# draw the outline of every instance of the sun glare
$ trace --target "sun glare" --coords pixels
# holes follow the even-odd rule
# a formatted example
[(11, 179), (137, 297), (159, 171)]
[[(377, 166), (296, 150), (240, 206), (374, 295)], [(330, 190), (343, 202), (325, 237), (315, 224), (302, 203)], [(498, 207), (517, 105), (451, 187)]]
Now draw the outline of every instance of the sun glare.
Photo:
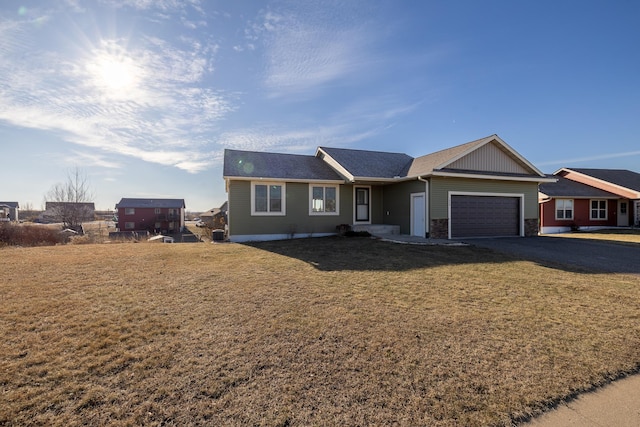
[(124, 55), (118, 55), (107, 52), (101, 52), (94, 57), (87, 65), (87, 70), (89, 74), (92, 84), (102, 91), (106, 95), (110, 97), (121, 98), (127, 98), (132, 96), (139, 83), (140, 77), (140, 69), (135, 63), (133, 59)]

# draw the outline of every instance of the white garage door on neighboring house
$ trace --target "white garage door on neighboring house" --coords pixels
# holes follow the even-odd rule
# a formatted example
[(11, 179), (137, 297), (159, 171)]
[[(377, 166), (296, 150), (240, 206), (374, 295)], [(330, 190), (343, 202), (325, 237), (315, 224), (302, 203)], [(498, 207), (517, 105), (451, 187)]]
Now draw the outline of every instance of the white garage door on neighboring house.
[(520, 211), (521, 197), (517, 196), (471, 195), (452, 195), (450, 197), (450, 230), (451, 238), (470, 237), (486, 237), (521, 236), (520, 223)]

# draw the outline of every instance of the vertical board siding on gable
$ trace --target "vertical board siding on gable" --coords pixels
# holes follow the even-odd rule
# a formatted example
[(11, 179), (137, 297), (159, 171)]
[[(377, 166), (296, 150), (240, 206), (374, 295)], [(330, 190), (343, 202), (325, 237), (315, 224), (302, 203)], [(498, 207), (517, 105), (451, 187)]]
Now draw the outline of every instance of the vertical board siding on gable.
[(525, 168), (507, 153), (494, 144), (489, 143), (485, 145), (469, 154), (457, 160), (448, 166), (447, 168), (467, 170), (486, 171), (512, 173), (528, 174), (532, 172)]
[(335, 233), (337, 225), (346, 223), (350, 224), (352, 220), (352, 187), (343, 185), (340, 186), (340, 214), (335, 216), (331, 215), (325, 216), (309, 216), (309, 183), (287, 183), (285, 199), (286, 205), (286, 216), (263, 216), (251, 215), (251, 183), (247, 181), (231, 181), (229, 185), (229, 235), (289, 234), (306, 233)]
[(445, 219), (448, 215), (448, 191), (454, 191), (488, 193), (503, 193), (524, 194), (524, 219), (538, 219), (538, 184), (535, 182), (522, 182), (491, 180), (452, 178), (432, 177), (429, 195), (430, 219)]
[(408, 181), (383, 187), (383, 212), (384, 218), (382, 224), (399, 225), (401, 234), (410, 234), (411, 230), (411, 201), (410, 197), (411, 193), (418, 193), (425, 192), (425, 183), (420, 181)]

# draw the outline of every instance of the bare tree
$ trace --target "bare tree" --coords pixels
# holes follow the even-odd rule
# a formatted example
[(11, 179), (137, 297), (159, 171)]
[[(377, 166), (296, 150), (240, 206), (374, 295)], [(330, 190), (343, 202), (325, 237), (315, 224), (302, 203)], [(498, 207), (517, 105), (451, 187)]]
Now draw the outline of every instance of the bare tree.
[(94, 196), (90, 186), (89, 180), (84, 172), (75, 167), (74, 169), (68, 172), (66, 182), (55, 184), (48, 192), (45, 197), (47, 208), (58, 222), (62, 222), (64, 227), (80, 231), (81, 225), (84, 221), (93, 220), (94, 212), (94, 206), (91, 201)]

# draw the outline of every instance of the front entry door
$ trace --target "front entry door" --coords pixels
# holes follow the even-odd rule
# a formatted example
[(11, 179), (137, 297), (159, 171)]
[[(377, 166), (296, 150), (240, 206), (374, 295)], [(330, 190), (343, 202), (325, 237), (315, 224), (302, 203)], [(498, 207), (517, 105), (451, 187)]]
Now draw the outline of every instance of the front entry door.
[(629, 209), (628, 200), (618, 200), (618, 221), (617, 225), (620, 226), (624, 227), (629, 226), (629, 216), (628, 211)]
[(356, 203), (356, 213), (355, 218), (356, 222), (369, 222), (370, 200), (369, 188), (359, 187), (355, 189), (356, 195), (355, 199)]
[(425, 227), (425, 197), (424, 193), (411, 194), (411, 235), (415, 236), (424, 237), (426, 236)]

